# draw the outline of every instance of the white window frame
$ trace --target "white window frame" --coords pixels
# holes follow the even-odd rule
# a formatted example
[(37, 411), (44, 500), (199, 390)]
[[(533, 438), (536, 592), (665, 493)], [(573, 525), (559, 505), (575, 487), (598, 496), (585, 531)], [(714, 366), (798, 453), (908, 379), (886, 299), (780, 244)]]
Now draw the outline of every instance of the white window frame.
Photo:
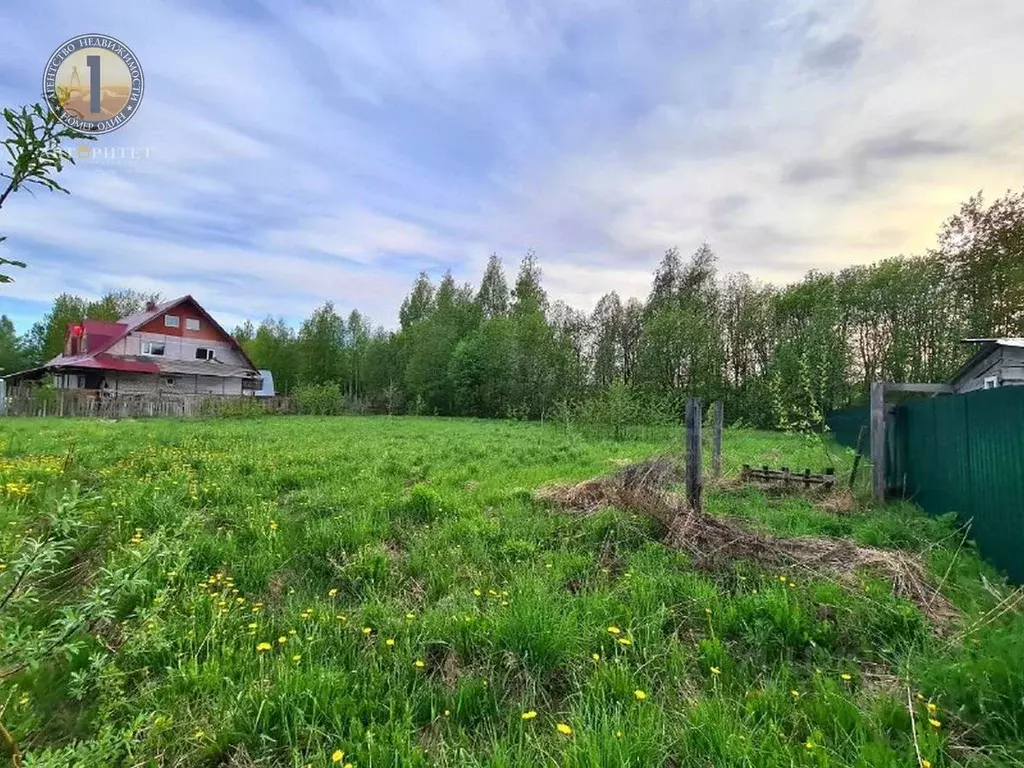
[(172, 315), (168, 314), (164, 316), (164, 326), (169, 327), (178, 328), (180, 325), (180, 318), (176, 315)]
[[(151, 356), (165, 356), (166, 350), (166, 345), (164, 342), (146, 341), (141, 342), (141, 354)], [(160, 351), (158, 352), (152, 351), (158, 347)]]
[[(196, 359), (201, 360), (211, 361), (215, 359), (215, 350), (211, 348), (196, 348)], [(206, 353), (206, 355), (201, 357), (199, 354), (201, 351)]]
[(186, 318), (186, 329), (190, 331), (199, 331), (201, 328), (201, 324), (199, 318)]
[(985, 390), (994, 389), (999, 387), (999, 379), (997, 375), (991, 376), (985, 376), (983, 383), (983, 387)]

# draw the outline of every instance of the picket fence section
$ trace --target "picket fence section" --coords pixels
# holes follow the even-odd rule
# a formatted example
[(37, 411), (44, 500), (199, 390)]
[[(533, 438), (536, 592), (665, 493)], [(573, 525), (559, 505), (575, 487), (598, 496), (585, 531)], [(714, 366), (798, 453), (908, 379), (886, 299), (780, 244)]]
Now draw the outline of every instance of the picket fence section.
[(18, 389), (8, 391), (0, 408), (0, 414), (10, 417), (91, 417), (111, 419), (161, 417), (191, 417), (269, 413), (294, 413), (294, 405), (291, 398), (282, 396), (271, 397), (175, 394), (114, 394), (91, 391)]

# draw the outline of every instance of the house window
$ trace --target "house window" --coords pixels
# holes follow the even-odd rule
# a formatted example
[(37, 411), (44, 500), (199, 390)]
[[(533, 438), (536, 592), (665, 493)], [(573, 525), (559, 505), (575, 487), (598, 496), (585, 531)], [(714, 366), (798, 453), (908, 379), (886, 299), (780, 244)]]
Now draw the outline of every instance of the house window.
[(997, 376), (989, 376), (984, 378), (984, 390), (998, 388), (999, 384)]
[(175, 382), (175, 381), (173, 377), (165, 377), (164, 382), (167, 386), (174, 386)]
[(200, 320), (196, 318), (186, 318), (186, 329), (190, 331), (200, 331)]
[(195, 355), (196, 359), (205, 360), (213, 360), (216, 352), (212, 349), (204, 348), (197, 348)]
[(163, 356), (165, 353), (165, 344), (161, 342), (143, 341), (141, 347), (143, 355)]
[(171, 327), (175, 328), (179, 327), (179, 317), (175, 315), (164, 315), (164, 323), (166, 327)]

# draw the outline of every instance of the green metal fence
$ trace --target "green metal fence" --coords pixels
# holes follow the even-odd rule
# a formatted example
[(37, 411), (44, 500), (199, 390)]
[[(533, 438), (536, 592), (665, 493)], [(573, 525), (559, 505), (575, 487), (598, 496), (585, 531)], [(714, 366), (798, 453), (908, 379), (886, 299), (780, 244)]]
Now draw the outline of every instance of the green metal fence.
[[(1024, 582), (1024, 387), (1007, 387), (958, 395), (934, 397), (898, 405), (887, 429), (888, 483), (891, 491), (914, 502), (933, 515), (953, 511), (963, 523), (970, 525), (970, 534), (985, 557), (1017, 582)], [(829, 423), (838, 442), (854, 446), (860, 426), (868, 422), (867, 408), (829, 414)]]

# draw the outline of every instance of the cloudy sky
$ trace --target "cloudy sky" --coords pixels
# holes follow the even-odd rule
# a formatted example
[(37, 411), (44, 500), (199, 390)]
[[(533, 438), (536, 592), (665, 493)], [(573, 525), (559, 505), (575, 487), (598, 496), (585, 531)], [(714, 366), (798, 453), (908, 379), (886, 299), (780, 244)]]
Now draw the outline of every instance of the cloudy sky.
[(109, 0), (88, 5), (60, 0), (21, 0), (0, 4), (0, 106), (37, 100), (46, 59), (63, 40), (92, 31), (116, 36), (132, 48), (145, 69), (145, 97), (134, 120), (98, 141), (99, 148), (139, 147), (149, 157), (128, 165), (88, 159), (63, 176), (73, 195), (19, 194), (0, 211), (0, 233), (8, 235), (5, 255), (30, 262), (14, 284), (0, 287), (0, 308), (24, 330), (61, 290), (94, 296), (118, 286), (195, 296), (228, 324), (272, 314), (296, 321), (325, 299), (393, 326), (401, 298), (420, 269), (476, 282), (489, 252), (498, 251), (511, 273), (527, 247), (537, 250), (550, 294), (587, 310), (605, 290), (643, 296), (661, 252), (674, 244), (687, 253), (706, 239), (719, 255), (721, 267), (777, 282), (797, 278), (809, 269), (841, 266), (929, 248), (940, 222), (978, 189), (992, 197), (1024, 184), (1024, 7), (1020, 0), (843, 0), (641, 0)]

